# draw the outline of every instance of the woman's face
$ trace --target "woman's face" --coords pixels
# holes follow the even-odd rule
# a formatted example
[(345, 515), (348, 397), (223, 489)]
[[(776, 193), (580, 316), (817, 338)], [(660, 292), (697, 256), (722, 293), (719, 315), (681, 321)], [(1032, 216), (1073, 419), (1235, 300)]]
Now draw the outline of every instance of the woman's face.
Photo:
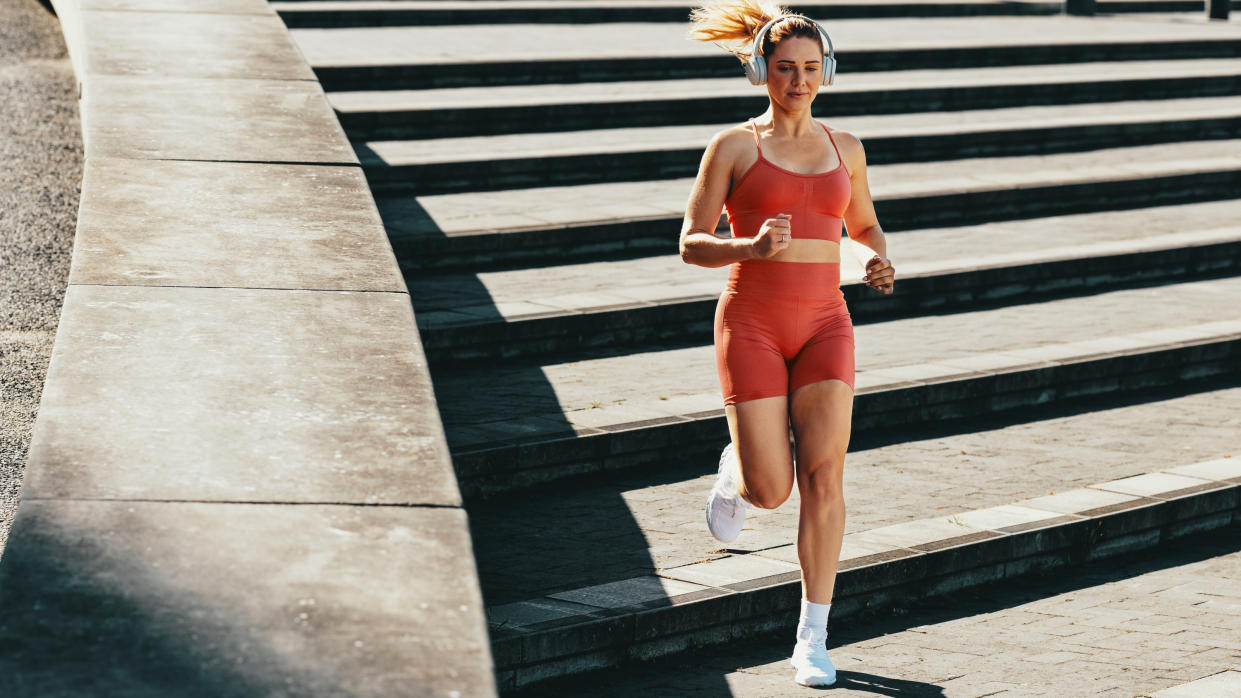
[(823, 56), (818, 41), (805, 37), (788, 37), (776, 45), (772, 53), (767, 59), (767, 88), (772, 101), (791, 111), (805, 110), (809, 108), (822, 82)]

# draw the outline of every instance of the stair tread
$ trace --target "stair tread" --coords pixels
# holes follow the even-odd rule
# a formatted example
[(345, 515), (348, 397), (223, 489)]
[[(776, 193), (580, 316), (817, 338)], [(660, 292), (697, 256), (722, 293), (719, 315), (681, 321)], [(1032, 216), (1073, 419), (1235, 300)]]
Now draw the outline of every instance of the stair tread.
[[(1193, 337), (1222, 336), (1241, 332), (1241, 314), (1235, 302), (1241, 295), (1241, 277), (1172, 284), (945, 315), (915, 317), (861, 325), (856, 328), (857, 389), (860, 393), (923, 380), (942, 380), (976, 371), (996, 371), (1118, 351), (1156, 347)], [(528, 440), (573, 434), (574, 429), (605, 430), (650, 419), (668, 419), (721, 409), (713, 346), (709, 345), (644, 351), (535, 365), (510, 364), (436, 370), (434, 376), (441, 414), (454, 453), (513, 438)]]
[[(482, 161), (489, 162), (541, 157), (565, 157), (680, 150), (701, 150), (714, 134), (734, 124), (710, 124), (621, 128), (426, 139), (376, 140), (354, 143), (360, 160), (364, 166), (399, 166)], [(911, 137), (1041, 129), (1057, 127), (1117, 125), (1241, 116), (1241, 96), (1194, 98), (988, 109), (829, 117), (831, 128), (852, 132), (864, 138)], [(1241, 62), (1233, 61), (1233, 68), (1241, 75)]]
[[(739, 77), (553, 84), (513, 85), (402, 90), (333, 91), (326, 94), (331, 105), (342, 114), (396, 111), (431, 111), (468, 108), (650, 101), (694, 98), (759, 97), (763, 92)], [(833, 96), (876, 91), (1046, 84), (1068, 84), (1139, 79), (1175, 79), (1238, 75), (1241, 64), (1237, 59), (1195, 58), (1168, 60), (1102, 62), (890, 71), (840, 74), (834, 86), (823, 88), (818, 99), (820, 112), (828, 107)]]
[[(693, 178), (672, 179), (420, 196), (413, 195), (377, 196), (376, 200), (390, 233), (407, 236), (438, 237), (539, 229), (623, 220), (682, 218)], [(1241, 168), (1241, 139), (1150, 145), (1035, 156), (1015, 156), (958, 160), (947, 166), (942, 162), (873, 165), (867, 168), (874, 200), (942, 195), (962, 192), (1020, 188), (1123, 179), (1135, 179)], [(676, 230), (669, 230), (670, 239), (676, 238)]]
[[(454, 26), (405, 26), (331, 29), (293, 29), (289, 31), (312, 67), (411, 65), (505, 61), (590, 60), (629, 58), (727, 56), (712, 44), (687, 39), (685, 23), (617, 23), (568, 25), (546, 24), (473, 25), (469, 28), (471, 51), (467, 56), (461, 49), (461, 30)], [(859, 51), (1009, 46), (1146, 41), (1168, 41), (1237, 38), (1233, 27), (1177, 21), (1153, 21), (1151, 16), (1100, 15), (1095, 17), (1051, 16), (1028, 16), (844, 19), (831, 21), (826, 27), (841, 58), (841, 70), (848, 73), (848, 52)]]
[[(1240, 387), (1008, 425), (984, 424), (975, 432), (902, 440), (888, 445), (850, 450), (843, 474), (849, 511), (844, 530), (848, 535), (920, 519), (997, 506), (1161, 468), (1169, 468), (1237, 453), (1233, 436), (1241, 423), (1235, 418), (1220, 424), (1220, 414), (1241, 414)], [(472, 502), (468, 506), (485, 601), (492, 607), (726, 556), (704, 527), (702, 504), (714, 480), (715, 463), (670, 463), (668, 472), (606, 476), (596, 483)], [(733, 555), (766, 550), (762, 555), (788, 559), (789, 549), (772, 550), (795, 541), (800, 496), (794, 487), (790, 500), (775, 510), (751, 509), (742, 535), (727, 547)], [(492, 613), (493, 624), (504, 620)]]
[[(889, 238), (889, 256), (895, 261), (901, 278), (946, 274), (959, 270), (1030, 264), (1058, 260), (1157, 250), (1241, 239), (1241, 224), (1237, 220), (1238, 201), (1231, 200), (1010, 221), (905, 233)], [(717, 296), (730, 268), (709, 269), (685, 264), (676, 254), (638, 258), (455, 274), (412, 272), (405, 276), (422, 329), (516, 321), (526, 318), (587, 313), (619, 306), (652, 305)]]

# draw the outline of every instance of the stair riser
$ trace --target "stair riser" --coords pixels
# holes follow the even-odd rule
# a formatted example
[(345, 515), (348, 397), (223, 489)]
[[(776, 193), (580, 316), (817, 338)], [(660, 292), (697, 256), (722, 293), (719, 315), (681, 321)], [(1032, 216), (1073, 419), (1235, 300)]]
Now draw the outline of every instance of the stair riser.
[[(718, 77), (742, 77), (739, 60), (722, 52), (715, 56), (585, 59), (359, 66), (318, 66), (313, 68), (325, 91), (417, 89), (528, 84), (545, 84)], [(1044, 45), (856, 51), (839, 54), (841, 69), (850, 73), (901, 70), (916, 66), (920, 69), (935, 69), (1112, 61), (1211, 58), (1232, 58), (1241, 53), (1241, 39), (1205, 39), (1194, 41), (1090, 43), (1053, 46)]]
[[(412, 191), (422, 195), (670, 178), (695, 176), (705, 143), (693, 148), (638, 152), (484, 160), (397, 166), (369, 162), (364, 166), (369, 184), (377, 191)], [(1099, 124), (1050, 128), (889, 137), (879, 136), (866, 139), (867, 160), (870, 165), (951, 160), (976, 157), (1039, 155), (1128, 146), (1241, 137), (1241, 116), (1122, 124)]]
[[(1172, 386), (1206, 389), (1241, 376), (1241, 339), (1228, 339), (1209, 343), (982, 376), (972, 378), (859, 394), (854, 402), (853, 435), (891, 434), (893, 430), (930, 426), (946, 420), (998, 415), (1009, 411), (1056, 404), (1071, 405), (1085, 397), (1124, 394)], [(474, 446), (453, 456), (463, 494), (468, 498), (485, 497), (604, 471), (658, 469), (672, 460), (683, 462), (693, 458), (709, 459), (727, 440), (727, 426), (721, 411), (711, 416), (692, 416), (654, 425), (635, 425), (604, 433), (568, 437), (551, 437), (540, 442), (486, 447)]]
[[(340, 122), (355, 142), (383, 133), (390, 137), (434, 138), (638, 127), (686, 125), (743, 121), (762, 112), (769, 105), (765, 94), (756, 89), (754, 96), (648, 100), (642, 101), (439, 109), (390, 112), (367, 112), (339, 114)], [(1175, 99), (1241, 95), (1241, 72), (1235, 75), (1065, 83), (996, 85), (965, 87), (957, 86), (866, 91), (835, 95), (827, 91), (818, 98), (819, 118), (939, 111), (952, 111), (1156, 99)]]
[[(686, 22), (690, 9), (688, 4), (682, 7), (595, 7), (503, 8), (434, 8), (336, 11), (324, 10), (281, 10), (279, 14), (289, 28), (336, 28), (392, 26), (430, 26), (527, 23), (548, 24), (575, 24), (633, 22)], [(1062, 3), (1020, 3), (1007, 4), (930, 4), (924, 3), (799, 6), (799, 10), (818, 20), (929, 17), (1009, 16), (1045, 16), (1059, 14)], [(1158, 4), (1164, 12), (1201, 10), (1201, 3), (1167, 0)]]
[[(977, 224), (995, 221), (1177, 204), (1235, 198), (1241, 189), (1241, 169), (1148, 178), (955, 193), (932, 196), (881, 199), (875, 202), (877, 215), (887, 233), (925, 228)], [(406, 236), (390, 231), (390, 239), (402, 267), (408, 270), (436, 269), (479, 271), (531, 263), (590, 261), (677, 252), (677, 234), (682, 222), (680, 216), (526, 231), (448, 237)]]
[[(1191, 281), (1241, 273), (1241, 241), (1228, 243), (959, 272), (942, 275), (901, 279), (897, 293), (887, 297), (855, 284), (843, 288), (854, 325), (950, 310), (958, 312), (1001, 304), (1028, 303), (1075, 294), (1112, 290), (1136, 284)], [(505, 359), (546, 358), (591, 348), (663, 345), (693, 345), (713, 342), (715, 296), (654, 306), (637, 307), (544, 318), (440, 329), (421, 328), (421, 335), (428, 358), (438, 368)], [(410, 288), (417, 306), (417, 287)]]

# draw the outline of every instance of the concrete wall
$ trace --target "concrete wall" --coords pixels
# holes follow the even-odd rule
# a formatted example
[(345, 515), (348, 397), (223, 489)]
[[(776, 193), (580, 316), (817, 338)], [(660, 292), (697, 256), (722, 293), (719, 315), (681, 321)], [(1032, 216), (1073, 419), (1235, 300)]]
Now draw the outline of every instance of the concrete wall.
[(467, 523), (444, 438), (409, 297), (358, 162), (314, 75), (267, 3), (256, 0), (60, 0), (55, 3), (80, 85), (85, 173), (69, 283), (31, 445), (21, 507), (0, 570), (0, 695), (493, 695), (491, 658)]

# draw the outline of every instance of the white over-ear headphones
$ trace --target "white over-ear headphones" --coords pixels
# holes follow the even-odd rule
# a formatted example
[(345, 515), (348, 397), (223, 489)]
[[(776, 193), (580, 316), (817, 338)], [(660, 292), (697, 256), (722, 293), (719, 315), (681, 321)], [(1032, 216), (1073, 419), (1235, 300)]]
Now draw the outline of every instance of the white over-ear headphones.
[(745, 74), (753, 85), (764, 85), (767, 80), (767, 67), (765, 59), (760, 53), (761, 48), (767, 34), (776, 22), (789, 17), (800, 17), (812, 23), (819, 31), (823, 40), (823, 45), (827, 48), (827, 52), (823, 59), (822, 72), (822, 85), (833, 85), (836, 64), (832, 42), (826, 31), (816, 22), (802, 15), (783, 15), (767, 22), (759, 31), (753, 42), (750, 59), (744, 63)]

